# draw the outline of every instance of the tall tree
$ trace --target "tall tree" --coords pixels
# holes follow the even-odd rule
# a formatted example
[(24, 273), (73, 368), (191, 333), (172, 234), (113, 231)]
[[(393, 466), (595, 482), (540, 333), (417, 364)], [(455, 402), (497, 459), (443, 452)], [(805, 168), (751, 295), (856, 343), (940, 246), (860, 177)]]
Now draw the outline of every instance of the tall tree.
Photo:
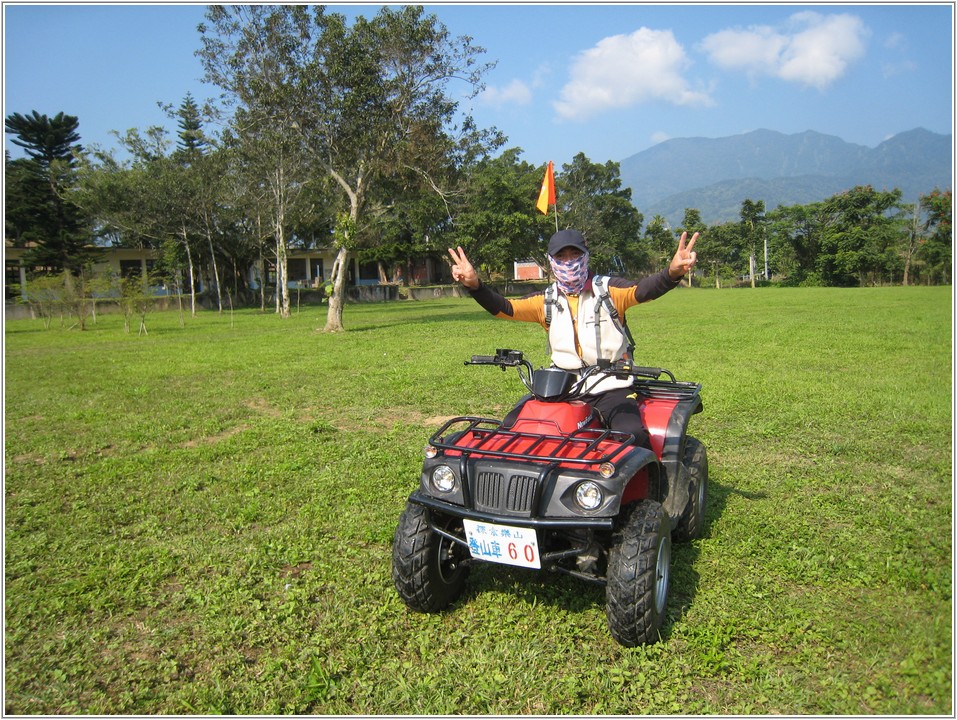
[(309, 108), (313, 111), (303, 130), (312, 153), (340, 190), (343, 202), (335, 236), (337, 254), (332, 275), (333, 294), (330, 299), (325, 331), (341, 331), (347, 265), (361, 241), (385, 180), (399, 176), (441, 193), (455, 157), (471, 156), (501, 142), (497, 135), (477, 131), (469, 117), (456, 124), (457, 103), (447, 90), (451, 81), (463, 80), (473, 96), (483, 88), (482, 77), (492, 65), (478, 63), (484, 50), (473, 45), (469, 37), (453, 38), (434, 15), (424, 15), (422, 7), (404, 6), (397, 10), (386, 5), (371, 21), (359, 16), (351, 28), (346, 25), (344, 17), (315, 10), (316, 25), (322, 30), (311, 64), (313, 91)]
[(936, 189), (920, 198), (920, 206), (927, 210), (927, 218), (924, 224), (925, 241), (921, 251), (922, 260), (928, 268), (929, 280), (948, 283), (951, 279), (953, 232), (952, 221), (952, 190), (943, 191)]
[(42, 169), (48, 169), (55, 161), (66, 161), (72, 164), (74, 153), (83, 149), (79, 144), (80, 137), (77, 131), (79, 124), (77, 117), (66, 115), (62, 112), (51, 118), (34, 110), (27, 116), (16, 113), (7, 116), (5, 120), (5, 128), (7, 132), (15, 133), (17, 137), (11, 141), (16, 145), (23, 148), (28, 156), (37, 161)]
[[(740, 213), (740, 220), (743, 238), (749, 250), (749, 271), (751, 287), (755, 288), (755, 276), (757, 272), (757, 259), (760, 245), (766, 240), (765, 229), (765, 206), (764, 201), (754, 201), (746, 198), (742, 203)], [(766, 278), (769, 273), (765, 272)]]
[(64, 269), (77, 273), (89, 260), (89, 244), (92, 237), (90, 224), (81, 211), (68, 197), (76, 181), (76, 157), (83, 149), (79, 144), (78, 119), (62, 112), (51, 118), (34, 111), (25, 116), (15, 112), (5, 118), (5, 130), (15, 135), (12, 142), (25, 150), (28, 159), (13, 161), (12, 171), (5, 173), (6, 181), (13, 183), (7, 187), (7, 209), (9, 216), (6, 225), (21, 242), (32, 245), (25, 258), (28, 263), (58, 271)]
[(191, 159), (204, 153), (209, 144), (203, 128), (203, 122), (200, 111), (190, 92), (187, 93), (176, 112), (177, 124), (179, 128), (177, 146), (177, 153), (184, 155), (187, 159)]
[[(205, 80), (220, 87), (233, 111), (231, 122), (232, 137), (245, 172), (250, 174), (247, 184), (260, 187), (262, 191), (254, 193), (261, 201), (259, 216), (266, 218), (273, 237), (277, 272), (277, 313), (284, 318), (289, 318), (288, 257), (290, 228), (294, 224), (305, 185), (310, 179), (310, 166), (317, 164), (302, 144), (302, 131), (315, 96), (311, 94), (310, 82), (316, 35), (307, 6), (212, 5), (205, 14), (209, 24), (200, 25), (203, 47), (198, 52), (205, 70)], [(316, 18), (324, 17), (324, 7), (316, 6)]]

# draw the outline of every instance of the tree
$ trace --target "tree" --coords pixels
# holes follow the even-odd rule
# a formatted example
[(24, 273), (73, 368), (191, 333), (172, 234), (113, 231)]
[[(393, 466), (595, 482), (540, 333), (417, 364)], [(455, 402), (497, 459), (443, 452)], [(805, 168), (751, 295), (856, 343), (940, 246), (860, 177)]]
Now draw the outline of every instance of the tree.
[[(310, 112), (309, 105), (317, 101), (311, 83), (317, 42), (307, 6), (211, 5), (205, 14), (210, 25), (200, 24), (203, 48), (197, 52), (203, 63), (206, 81), (223, 88), (228, 105), (234, 107), (230, 140), (236, 147), (248, 186), (260, 203), (256, 216), (266, 219), (274, 240), (277, 274), (277, 313), (283, 318), (289, 318), (288, 263), (289, 231), (295, 221), (304, 188), (310, 177), (310, 164), (317, 164), (303, 144), (302, 131)], [(317, 5), (315, 16), (320, 22), (324, 16), (324, 8)]]
[(676, 229), (676, 233), (680, 235), (681, 233), (686, 232), (690, 238), (696, 232), (703, 233), (707, 228), (701, 217), (700, 209), (694, 208), (685, 208), (681, 225)]
[(765, 280), (769, 279), (767, 270), (765, 220), (764, 214), (765, 206), (763, 201), (753, 201), (746, 198), (742, 203), (740, 213), (740, 221), (742, 232), (742, 237), (749, 251), (749, 271), (751, 287), (755, 288), (755, 278), (757, 267), (757, 257), (758, 247), (761, 242), (765, 240)]
[(454, 80), (464, 81), (474, 97), (482, 88), (482, 77), (491, 66), (477, 62), (484, 49), (473, 46), (469, 37), (453, 38), (433, 14), (425, 16), (421, 7), (405, 6), (398, 10), (384, 6), (371, 21), (359, 16), (350, 29), (341, 15), (325, 14), (320, 7), (315, 9), (315, 21), (322, 34), (315, 45), (310, 78), (313, 84), (304, 136), (313, 156), (334, 182), (343, 200), (334, 238), (337, 253), (332, 274), (333, 294), (329, 302), (325, 331), (341, 331), (346, 270), (353, 252), (362, 244), (386, 180), (398, 177), (441, 193), (457, 159), (468, 159), (501, 142), (497, 135), (477, 131), (469, 117), (456, 124), (457, 103), (448, 94), (448, 84)]
[(778, 271), (786, 275), (790, 284), (818, 284), (820, 280), (816, 270), (823, 227), (821, 223), (823, 203), (813, 203), (808, 205), (780, 206), (766, 215), (769, 246)]
[(176, 152), (185, 156), (188, 161), (203, 154), (208, 146), (208, 141), (203, 130), (203, 123), (199, 108), (192, 97), (191, 93), (187, 92), (186, 96), (177, 110), (176, 115), (179, 129), (177, 147)]
[(592, 266), (599, 272), (630, 272), (647, 265), (647, 257), (639, 241), (643, 216), (631, 203), (631, 188), (622, 188), (619, 164), (611, 161), (604, 164), (592, 163), (582, 152), (573, 157), (572, 164), (563, 165), (561, 174), (556, 178), (557, 198), (561, 209), (559, 214), (560, 222), (580, 230), (587, 239)]
[(928, 270), (928, 279), (945, 283), (949, 282), (951, 278), (953, 233), (952, 222), (952, 191), (936, 189), (920, 198), (920, 206), (927, 210), (927, 219), (922, 227), (926, 237), (920, 252), (921, 257)]
[(818, 269), (826, 283), (832, 285), (861, 285), (893, 280), (893, 276), (902, 271), (899, 242), (907, 233), (901, 200), (901, 190), (877, 191), (871, 186), (858, 186), (830, 198), (822, 204), (822, 220), (826, 228), (822, 235), (821, 247), (818, 259)]
[(101, 232), (114, 232), (120, 236), (124, 245), (134, 247), (147, 247), (163, 251), (164, 255), (177, 270), (185, 265), (188, 276), (192, 315), (196, 313), (197, 258), (202, 194), (198, 175), (173, 157), (170, 153), (171, 143), (164, 128), (151, 126), (144, 134), (133, 128), (117, 139), (130, 155), (130, 159), (120, 163), (111, 154), (97, 150), (85, 158), (76, 195), (78, 200), (89, 213), (97, 218)]
[[(707, 229), (707, 227), (702, 220), (700, 212), (697, 208), (686, 208), (684, 212), (682, 223), (680, 227), (675, 231), (679, 234), (686, 233), (690, 239), (696, 232), (703, 235)], [(690, 288), (693, 280), (695, 271), (693, 269), (687, 279)]]
[(658, 271), (668, 266), (675, 250), (675, 240), (672, 232), (665, 218), (657, 213), (648, 224), (644, 234), (645, 242), (649, 255), (649, 266), (652, 271)]
[(25, 149), (28, 158), (10, 162), (5, 177), (7, 183), (6, 228), (21, 243), (32, 246), (24, 258), (28, 264), (56, 271), (63, 269), (76, 273), (89, 261), (89, 244), (92, 236), (89, 222), (68, 196), (76, 181), (76, 155), (83, 150), (79, 144), (78, 119), (60, 112), (52, 118), (34, 111), (27, 116), (16, 113), (6, 116), (5, 130), (16, 135), (11, 142)]
[(464, 197), (455, 216), (450, 245), (466, 248), (476, 265), (483, 268), (487, 274), (497, 272), (509, 275), (511, 263), (517, 259), (535, 258), (540, 262), (544, 261), (541, 214), (535, 209), (533, 197), (538, 191), (541, 178), (540, 168), (519, 160), (521, 150), (513, 147), (495, 158), (485, 158), (469, 169), (463, 190)]
[(72, 162), (74, 151), (79, 151), (83, 148), (78, 144), (80, 137), (77, 131), (79, 123), (77, 117), (59, 113), (51, 119), (34, 111), (25, 117), (17, 112), (7, 116), (5, 122), (5, 130), (18, 136), (11, 141), (16, 145), (23, 148), (28, 156), (37, 162), (42, 169), (47, 170), (57, 161)]
[(715, 287), (720, 289), (722, 278), (727, 282), (732, 281), (736, 276), (743, 273), (742, 261), (745, 254), (741, 249), (746, 246), (742, 238), (742, 229), (740, 223), (730, 222), (712, 226), (706, 230), (708, 249), (705, 262), (711, 266), (715, 281)]

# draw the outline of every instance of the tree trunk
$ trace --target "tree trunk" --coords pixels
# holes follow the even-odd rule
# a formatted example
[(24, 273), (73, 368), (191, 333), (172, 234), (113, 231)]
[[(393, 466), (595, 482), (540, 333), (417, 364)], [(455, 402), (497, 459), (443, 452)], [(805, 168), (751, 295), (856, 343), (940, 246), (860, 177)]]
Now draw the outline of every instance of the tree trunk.
[(223, 308), (222, 295), (217, 261), (215, 255), (211, 234), (207, 230), (207, 237), (209, 245), (209, 248), (216, 289), (219, 313), (223, 313)]
[(346, 246), (341, 246), (338, 252), (333, 267), (331, 281), (333, 285), (333, 290), (328, 302), (327, 322), (323, 330), (325, 332), (340, 332), (344, 329), (342, 322), (346, 280), (350, 253)]
[(187, 236), (186, 229), (182, 228), (182, 238), (187, 257), (189, 274), (189, 278), (191, 305), (191, 316), (196, 317), (196, 303), (195, 280), (195, 271)]
[(288, 260), (287, 249), (284, 236), (284, 231), (281, 223), (277, 223), (276, 234), (277, 232), (277, 245), (276, 249), (277, 263), (277, 311), (282, 319), (288, 319), (290, 316), (290, 302), (288, 284)]

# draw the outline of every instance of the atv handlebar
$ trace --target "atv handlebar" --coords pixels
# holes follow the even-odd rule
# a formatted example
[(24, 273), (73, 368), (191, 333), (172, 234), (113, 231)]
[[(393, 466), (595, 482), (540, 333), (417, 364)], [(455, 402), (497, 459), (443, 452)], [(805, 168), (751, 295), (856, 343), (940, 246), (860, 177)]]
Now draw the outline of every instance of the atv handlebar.
[[(672, 383), (676, 382), (675, 376), (669, 370), (662, 368), (633, 365), (630, 360), (623, 359), (614, 362), (607, 360), (600, 361), (597, 365), (582, 368), (578, 373), (578, 382), (574, 384), (579, 387), (583, 386), (585, 379), (599, 372), (607, 372), (620, 378), (631, 377), (642, 377), (656, 380), (663, 375), (667, 375)], [(519, 374), (526, 386), (532, 389), (531, 379), (534, 373), (532, 365), (524, 356), (522, 351), (507, 349), (497, 349), (495, 356), (483, 355), (473, 355), (470, 361), (466, 361), (464, 365), (494, 365), (500, 367), (503, 372), (509, 367), (519, 368)], [(526, 373), (522, 373), (521, 368), (525, 369)]]
[(620, 377), (628, 375), (653, 379), (658, 379), (662, 375), (666, 375), (670, 378), (671, 382), (676, 382), (676, 379), (672, 372), (666, 369), (653, 367), (632, 365), (630, 360), (622, 359), (613, 363), (610, 361), (599, 361), (598, 368), (612, 373)]
[(533, 371), (531, 363), (525, 359), (521, 351), (506, 349), (497, 349), (495, 356), (479, 355), (473, 355), (470, 361), (466, 361), (464, 365), (495, 365), (500, 367), (504, 373), (507, 367), (515, 367), (524, 366), (530, 375)]

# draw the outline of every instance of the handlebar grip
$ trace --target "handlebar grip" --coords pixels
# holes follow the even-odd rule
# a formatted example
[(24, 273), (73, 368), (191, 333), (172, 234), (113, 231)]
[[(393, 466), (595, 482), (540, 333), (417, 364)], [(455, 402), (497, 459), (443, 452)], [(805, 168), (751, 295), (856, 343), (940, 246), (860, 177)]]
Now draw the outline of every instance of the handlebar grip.
[(657, 367), (639, 366), (631, 365), (630, 362), (620, 362), (614, 370), (621, 374), (639, 377), (644, 377), (652, 379), (658, 379), (663, 375), (667, 375), (675, 383), (675, 377), (669, 370)]
[(465, 364), (496, 364), (497, 359), (495, 356), (481, 355), (473, 355), (470, 361)]

